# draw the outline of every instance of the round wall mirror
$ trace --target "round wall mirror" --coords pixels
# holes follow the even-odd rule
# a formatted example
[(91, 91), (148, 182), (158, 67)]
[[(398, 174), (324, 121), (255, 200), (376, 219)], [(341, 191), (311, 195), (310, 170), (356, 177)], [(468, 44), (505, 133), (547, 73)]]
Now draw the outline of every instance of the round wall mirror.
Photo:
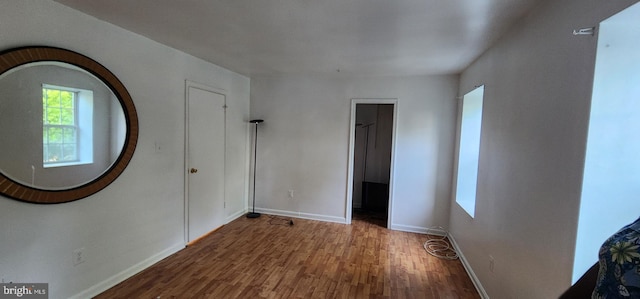
[(0, 52), (0, 194), (17, 200), (34, 203), (61, 203), (81, 199), (102, 190), (117, 178), (125, 169), (132, 157), (137, 143), (138, 131), (137, 113), (130, 95), (118, 78), (102, 65), (86, 56), (64, 49), (48, 47), (25, 47)]

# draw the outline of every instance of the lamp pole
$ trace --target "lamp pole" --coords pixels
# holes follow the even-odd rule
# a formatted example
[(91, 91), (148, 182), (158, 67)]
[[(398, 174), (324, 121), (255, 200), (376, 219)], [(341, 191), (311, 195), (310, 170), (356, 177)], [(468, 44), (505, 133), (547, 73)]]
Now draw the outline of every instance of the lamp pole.
[(257, 153), (257, 140), (258, 128), (258, 124), (264, 122), (264, 120), (260, 119), (254, 119), (249, 122), (255, 124), (254, 145), (254, 161), (253, 182), (253, 205), (252, 212), (247, 213), (246, 216), (248, 218), (256, 218), (260, 217), (261, 214), (255, 212), (256, 182), (256, 175)]

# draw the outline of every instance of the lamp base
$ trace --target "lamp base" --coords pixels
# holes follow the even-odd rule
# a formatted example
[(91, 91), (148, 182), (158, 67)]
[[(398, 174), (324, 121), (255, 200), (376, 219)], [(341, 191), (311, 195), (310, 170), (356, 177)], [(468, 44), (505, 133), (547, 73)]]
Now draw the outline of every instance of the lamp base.
[(260, 213), (250, 212), (251, 213), (247, 213), (246, 216), (248, 218), (257, 218), (261, 216), (261, 214)]

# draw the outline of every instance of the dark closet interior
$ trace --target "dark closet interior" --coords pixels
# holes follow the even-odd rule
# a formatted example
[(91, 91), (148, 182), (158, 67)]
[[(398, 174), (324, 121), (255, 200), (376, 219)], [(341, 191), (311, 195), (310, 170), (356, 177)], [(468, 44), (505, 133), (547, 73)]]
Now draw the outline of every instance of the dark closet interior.
[(389, 190), (393, 117), (393, 104), (356, 104), (356, 113), (355, 141), (354, 150), (353, 209), (353, 219), (365, 221), (382, 226), (387, 227), (389, 200)]

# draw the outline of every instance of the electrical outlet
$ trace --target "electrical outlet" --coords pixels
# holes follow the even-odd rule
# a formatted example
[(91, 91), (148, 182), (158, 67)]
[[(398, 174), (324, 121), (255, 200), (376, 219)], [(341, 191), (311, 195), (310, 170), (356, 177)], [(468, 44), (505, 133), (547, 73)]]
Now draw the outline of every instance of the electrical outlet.
[(84, 262), (85, 262), (84, 247), (80, 248), (78, 248), (73, 251), (73, 265), (76, 266)]
[(489, 269), (492, 274), (494, 272), (495, 264), (495, 260), (493, 256), (489, 255)]
[(293, 198), (294, 196), (294, 190), (288, 190), (288, 192), (289, 198)]

